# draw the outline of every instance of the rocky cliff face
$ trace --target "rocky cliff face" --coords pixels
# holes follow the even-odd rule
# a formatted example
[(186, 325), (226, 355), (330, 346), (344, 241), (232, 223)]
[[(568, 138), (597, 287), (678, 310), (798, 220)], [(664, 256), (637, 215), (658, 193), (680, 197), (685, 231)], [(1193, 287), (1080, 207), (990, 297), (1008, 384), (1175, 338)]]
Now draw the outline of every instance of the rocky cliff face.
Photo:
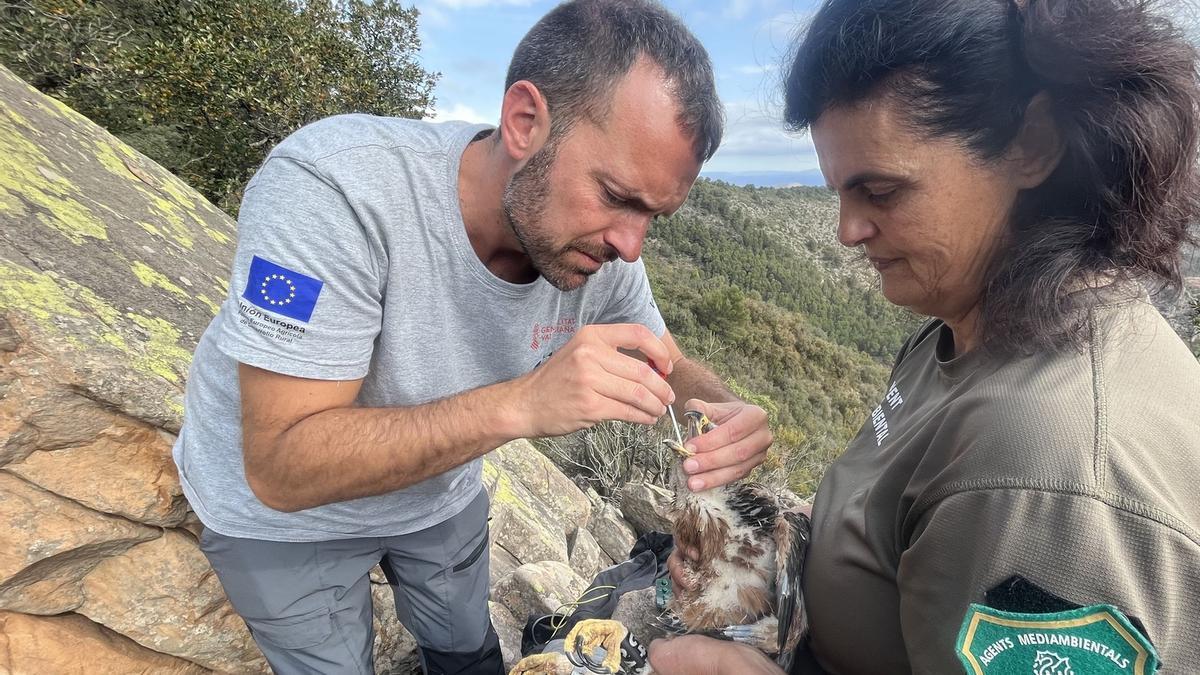
[[(182, 391), (192, 348), (224, 297), (236, 224), (175, 177), (60, 103), (45, 97), (0, 67), (0, 537), (0, 671), (18, 673), (103, 672), (146, 673), (266, 672), (266, 665), (197, 546), (198, 523), (181, 494), (169, 450), (182, 420)], [(486, 459), (485, 478), (492, 501), (493, 617), (510, 663), (518, 655), (521, 626), (531, 612), (551, 611), (575, 599), (597, 571), (628, 555), (635, 533), (614, 506), (589, 498), (528, 443), (516, 441)], [(414, 644), (396, 620), (385, 580), (375, 574), (378, 672), (409, 672)]]

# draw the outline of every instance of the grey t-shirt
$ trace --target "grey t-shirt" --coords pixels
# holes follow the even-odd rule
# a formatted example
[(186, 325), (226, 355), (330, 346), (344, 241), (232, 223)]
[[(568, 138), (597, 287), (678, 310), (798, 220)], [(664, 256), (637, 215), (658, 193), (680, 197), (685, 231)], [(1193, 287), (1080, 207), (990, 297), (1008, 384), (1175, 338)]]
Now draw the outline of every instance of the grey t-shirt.
[[(1138, 672), (1131, 658), (1123, 669), (1097, 670), (1079, 664), (1109, 648), (1129, 649), (1112, 634), (1070, 646), (1037, 647), (1065, 636), (1077, 641), (1067, 622), (1043, 619), (1069, 606), (1112, 605), (1144, 629), (1162, 661), (1162, 673), (1200, 673), (1200, 653), (1195, 648), (1200, 615), (1200, 365), (1149, 302), (1130, 302), (1094, 311), (1087, 349), (1002, 359), (978, 350), (953, 358), (953, 336), (941, 321), (928, 325), (902, 350), (883, 400), (846, 451), (826, 472), (814, 501), (812, 542), (806, 559), (803, 585), (811, 626), (811, 649), (827, 673), (963, 673), (960, 653), (969, 649), (976, 673), (1067, 671), (1033, 668), (1038, 649), (1075, 663), (1075, 672)], [(991, 621), (993, 638), (973, 637), (974, 604), (1027, 615), (1022, 631), (1008, 636)], [(1004, 669), (1020, 656), (1019, 668)]]
[(476, 460), (400, 491), (287, 513), (272, 510), (257, 499), (244, 479), (237, 362), (292, 376), (328, 380), (364, 379), (356, 404), (365, 407), (414, 406), (523, 375), (538, 366), (586, 323), (642, 323), (661, 336), (666, 328), (655, 306), (642, 262), (607, 264), (580, 289), (563, 293), (541, 278), (529, 284), (512, 284), (492, 275), (472, 250), (459, 209), (458, 174), (462, 151), (486, 126), (345, 114), (311, 124), (279, 143), (247, 186), (239, 217), (239, 239), (228, 296), (196, 348), (185, 397), (185, 421), (173, 451), (185, 494), (204, 525), (224, 535), (280, 541), (305, 541), (402, 534), (429, 527), (461, 511), (481, 487), (481, 460)]

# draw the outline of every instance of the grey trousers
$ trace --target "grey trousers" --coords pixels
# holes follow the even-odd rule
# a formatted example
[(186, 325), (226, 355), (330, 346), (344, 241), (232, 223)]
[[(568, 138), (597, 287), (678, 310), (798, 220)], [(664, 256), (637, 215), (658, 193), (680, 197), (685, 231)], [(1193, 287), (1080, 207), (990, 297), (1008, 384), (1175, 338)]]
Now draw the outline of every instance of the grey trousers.
[(282, 675), (318, 673), (373, 674), (373, 631), (369, 571), (379, 563), (391, 583), (399, 621), (416, 637), (423, 667), (429, 675), (460, 673), (504, 673), (498, 641), (491, 624), (487, 603), (489, 589), (488, 500), (483, 490), (462, 513), (425, 530), (399, 536), (297, 543), (275, 542), (229, 537), (204, 529), (200, 546), (218, 576), (235, 610), (241, 615), (274, 671)]

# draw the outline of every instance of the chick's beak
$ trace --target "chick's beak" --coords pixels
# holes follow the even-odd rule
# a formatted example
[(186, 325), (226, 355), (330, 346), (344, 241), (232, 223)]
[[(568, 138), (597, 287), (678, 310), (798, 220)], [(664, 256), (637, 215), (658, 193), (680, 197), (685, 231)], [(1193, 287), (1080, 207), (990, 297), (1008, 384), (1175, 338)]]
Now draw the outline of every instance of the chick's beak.
[[(702, 413), (695, 410), (685, 410), (684, 415), (687, 428), (685, 442), (717, 427)], [(668, 438), (663, 440), (664, 445), (675, 453), (681, 458), (685, 459), (695, 455), (675, 439)]]
[(694, 454), (682, 445), (681, 446), (676, 439), (668, 438), (663, 440), (664, 445), (682, 459), (690, 458)]

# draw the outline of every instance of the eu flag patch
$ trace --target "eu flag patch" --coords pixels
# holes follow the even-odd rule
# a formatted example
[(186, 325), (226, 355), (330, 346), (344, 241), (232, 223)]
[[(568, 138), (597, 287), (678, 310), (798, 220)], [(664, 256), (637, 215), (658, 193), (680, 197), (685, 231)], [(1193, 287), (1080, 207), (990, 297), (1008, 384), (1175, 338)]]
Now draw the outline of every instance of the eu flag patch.
[(242, 297), (260, 308), (303, 322), (308, 322), (314, 310), (319, 295), (323, 286), (323, 282), (315, 278), (296, 272), (256, 256), (252, 256), (248, 282)]

